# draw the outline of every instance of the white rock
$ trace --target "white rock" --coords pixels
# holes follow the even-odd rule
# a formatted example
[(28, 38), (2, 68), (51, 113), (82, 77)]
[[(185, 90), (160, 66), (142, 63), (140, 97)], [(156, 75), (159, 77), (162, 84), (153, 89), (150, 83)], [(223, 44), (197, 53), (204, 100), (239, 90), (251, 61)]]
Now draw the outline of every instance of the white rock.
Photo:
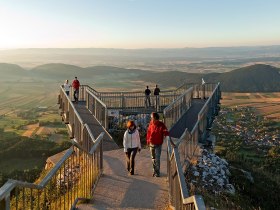
[(194, 173), (194, 176), (198, 177), (199, 176), (199, 172), (198, 171), (194, 171), (193, 175)]
[(233, 195), (235, 194), (235, 189), (233, 185), (231, 184), (227, 184), (226, 187), (226, 192), (227, 192)]
[(218, 174), (217, 173), (217, 169), (216, 168), (212, 166), (209, 171), (212, 175)]
[(225, 171), (227, 176), (231, 176), (231, 174), (229, 170), (227, 168)]
[(224, 184), (224, 179), (220, 178), (217, 180), (217, 184), (221, 186), (225, 185)]
[(221, 161), (226, 165), (228, 165), (228, 163), (225, 159), (221, 158)]

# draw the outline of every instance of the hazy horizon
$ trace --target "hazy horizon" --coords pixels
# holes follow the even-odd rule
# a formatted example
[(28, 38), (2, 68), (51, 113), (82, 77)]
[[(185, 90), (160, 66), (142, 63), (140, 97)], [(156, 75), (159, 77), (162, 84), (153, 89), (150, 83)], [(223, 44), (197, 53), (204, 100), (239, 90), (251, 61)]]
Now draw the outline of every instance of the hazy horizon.
[(232, 1), (217, 0), (213, 1), (203, 0), (199, 1), (137, 0), (94, 0), (72, 1), (65, 0), (57, 1), (53, 0), (45, 1), (29, 1), (12, 0), (8, 1), (0, 1), (0, 26), (3, 30), (0, 35), (0, 49), (36, 48), (98, 48), (121, 49), (150, 49), (197, 48), (220, 47), (255, 46), (280, 45), (280, 30), (275, 20), (280, 20), (278, 9), (280, 5), (279, 1), (273, 0), (248, 2), (240, 0)]

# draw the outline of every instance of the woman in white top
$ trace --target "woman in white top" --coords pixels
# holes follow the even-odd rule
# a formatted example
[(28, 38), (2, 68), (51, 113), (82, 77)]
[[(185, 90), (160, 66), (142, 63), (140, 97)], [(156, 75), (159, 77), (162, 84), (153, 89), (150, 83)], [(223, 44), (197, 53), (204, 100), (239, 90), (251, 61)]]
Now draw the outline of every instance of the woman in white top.
[(124, 151), (126, 155), (126, 157), (127, 169), (130, 175), (134, 175), (135, 157), (138, 150), (140, 153), (141, 149), (140, 136), (135, 124), (133, 121), (128, 121), (127, 125), (127, 129), (124, 134), (123, 141)]
[(69, 95), (70, 89), (71, 85), (70, 85), (68, 80), (67, 79), (63, 85), (65, 91), (67, 95), (68, 97)]

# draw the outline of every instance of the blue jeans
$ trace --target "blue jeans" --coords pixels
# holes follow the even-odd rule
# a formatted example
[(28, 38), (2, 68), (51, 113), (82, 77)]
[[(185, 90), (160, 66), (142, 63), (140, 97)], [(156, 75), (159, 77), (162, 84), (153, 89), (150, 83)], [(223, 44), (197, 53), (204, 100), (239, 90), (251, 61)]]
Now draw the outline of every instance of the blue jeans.
[(155, 95), (155, 107), (156, 111), (160, 111), (160, 100), (159, 95)]
[(162, 145), (154, 145), (150, 144), (150, 149), (152, 161), (153, 167), (153, 175), (160, 176), (160, 159), (161, 155)]

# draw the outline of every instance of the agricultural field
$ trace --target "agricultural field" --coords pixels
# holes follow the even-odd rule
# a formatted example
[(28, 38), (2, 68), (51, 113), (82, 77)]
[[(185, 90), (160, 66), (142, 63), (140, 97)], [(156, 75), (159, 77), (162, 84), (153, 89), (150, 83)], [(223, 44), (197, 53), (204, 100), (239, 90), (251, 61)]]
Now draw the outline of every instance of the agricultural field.
[(39, 176), (40, 171), (44, 168), (45, 162), (48, 157), (68, 148), (71, 145), (65, 125), (61, 121), (61, 117), (58, 113), (57, 97), (59, 89), (59, 84), (55, 84), (30, 82), (8, 83), (0, 83), (0, 93), (1, 97), (0, 104), (0, 175), (0, 186), (9, 178), (23, 177), (23, 180), (32, 182), (35, 176), (28, 175), (34, 173)]
[(0, 93), (1, 97), (0, 104), (0, 115), (9, 114), (17, 109), (21, 109), (21, 110), (34, 108), (44, 106), (50, 107), (51, 106), (55, 106), (59, 88), (59, 84), (53, 83), (41, 83), (37, 82), (15, 83), (2, 82), (0, 85)]
[(236, 106), (243, 107), (247, 106), (256, 108), (258, 113), (269, 119), (277, 121), (280, 121), (280, 94), (279, 92), (276, 92), (272, 93), (222, 93), (222, 97), (223, 99), (221, 101), (222, 105), (228, 107), (232, 107)]

